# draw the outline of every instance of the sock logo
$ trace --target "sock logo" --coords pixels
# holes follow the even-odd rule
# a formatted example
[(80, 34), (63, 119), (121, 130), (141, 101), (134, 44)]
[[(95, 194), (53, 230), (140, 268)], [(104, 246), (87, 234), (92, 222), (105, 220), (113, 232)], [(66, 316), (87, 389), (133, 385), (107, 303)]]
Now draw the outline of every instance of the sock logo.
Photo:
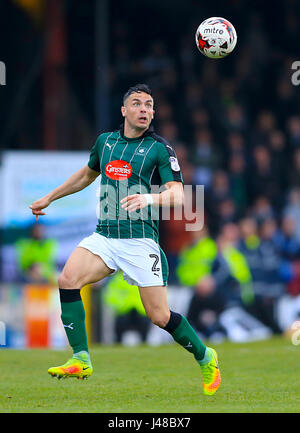
[(74, 324), (72, 323), (71, 323), (68, 325), (63, 324), (64, 327), (69, 328), (72, 330), (74, 329), (72, 325)]
[(188, 344), (189, 345), (184, 346), (184, 348), (192, 348), (193, 347), (190, 341)]

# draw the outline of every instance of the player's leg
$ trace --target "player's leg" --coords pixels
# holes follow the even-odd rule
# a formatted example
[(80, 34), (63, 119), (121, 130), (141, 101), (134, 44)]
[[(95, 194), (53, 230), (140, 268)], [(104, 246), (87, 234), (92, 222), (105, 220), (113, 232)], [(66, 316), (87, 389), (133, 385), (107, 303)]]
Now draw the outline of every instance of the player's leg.
[(221, 381), (216, 352), (212, 349), (205, 346), (187, 320), (183, 315), (169, 310), (167, 298), (167, 291), (165, 286), (153, 286), (151, 287), (139, 287), (140, 294), (146, 313), (152, 322), (156, 325), (170, 333), (176, 342), (193, 354), (196, 360), (200, 365), (203, 376), (203, 383), (204, 393), (210, 395), (214, 394), (218, 388)]
[(125, 279), (131, 284), (138, 285), (141, 298), (147, 315), (153, 323), (170, 333), (176, 342), (193, 354), (200, 365), (202, 370), (204, 382), (204, 392), (207, 394), (213, 394), (219, 385), (220, 381), (220, 376), (217, 364), (216, 355), (213, 349), (207, 348), (201, 341), (185, 317), (180, 314), (170, 311), (167, 300), (167, 292), (166, 288), (168, 275), (168, 265), (166, 257), (160, 246), (151, 239), (121, 239), (115, 240), (116, 256), (116, 261), (119, 268), (123, 270)]
[(61, 377), (71, 376), (80, 377), (89, 376), (92, 372), (92, 368), (89, 355), (85, 322), (85, 312), (80, 293), (81, 288), (87, 284), (99, 281), (113, 272), (104, 262), (99, 256), (82, 247), (77, 247), (70, 256), (58, 280), (62, 313), (61, 314), (62, 321), (70, 344), (73, 350), (73, 358), (62, 366), (50, 368), (48, 372), (54, 376)]
[(167, 290), (165, 286), (155, 287), (139, 287), (140, 294), (146, 313), (152, 322), (156, 325), (170, 333), (176, 342), (177, 342), (190, 352), (193, 353), (197, 361), (201, 361), (205, 357), (206, 347), (200, 340), (195, 332), (185, 317), (178, 313), (170, 311), (167, 299)]
[(66, 263), (58, 280), (60, 291), (60, 296), (62, 311), (62, 320), (71, 346), (75, 354), (84, 351), (88, 351), (87, 346), (87, 340), (85, 326), (85, 315), (80, 293), (81, 288), (87, 284), (96, 282), (109, 275), (112, 271), (99, 256), (82, 247), (77, 247), (72, 253)]

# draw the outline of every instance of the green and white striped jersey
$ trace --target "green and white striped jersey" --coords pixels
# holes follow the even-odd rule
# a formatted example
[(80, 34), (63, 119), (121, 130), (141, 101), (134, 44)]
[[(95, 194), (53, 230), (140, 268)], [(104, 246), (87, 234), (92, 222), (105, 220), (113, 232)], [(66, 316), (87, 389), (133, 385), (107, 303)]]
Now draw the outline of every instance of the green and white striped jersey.
[(100, 190), (100, 201), (98, 223), (96, 232), (109, 238), (151, 238), (158, 243), (158, 209), (150, 206), (138, 211), (130, 213), (121, 208), (120, 200), (128, 195), (139, 193), (144, 194), (151, 192), (151, 181), (156, 170), (159, 176), (159, 184), (163, 185), (168, 182), (173, 181), (183, 182), (180, 169), (174, 149), (168, 142), (154, 132), (152, 126), (139, 138), (128, 138), (124, 136), (123, 128), (117, 131), (100, 134), (91, 150), (88, 166), (92, 169), (101, 173)]

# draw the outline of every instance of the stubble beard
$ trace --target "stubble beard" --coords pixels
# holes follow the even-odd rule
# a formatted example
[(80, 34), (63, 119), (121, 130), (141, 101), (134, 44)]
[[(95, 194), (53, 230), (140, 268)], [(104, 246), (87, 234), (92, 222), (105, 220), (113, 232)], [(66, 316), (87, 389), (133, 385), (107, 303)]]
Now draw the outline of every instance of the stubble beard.
[(152, 122), (148, 122), (147, 125), (142, 126), (135, 124), (134, 124), (130, 122), (126, 119), (127, 123), (129, 128), (136, 131), (137, 132), (145, 132), (148, 128), (149, 130), (150, 124)]

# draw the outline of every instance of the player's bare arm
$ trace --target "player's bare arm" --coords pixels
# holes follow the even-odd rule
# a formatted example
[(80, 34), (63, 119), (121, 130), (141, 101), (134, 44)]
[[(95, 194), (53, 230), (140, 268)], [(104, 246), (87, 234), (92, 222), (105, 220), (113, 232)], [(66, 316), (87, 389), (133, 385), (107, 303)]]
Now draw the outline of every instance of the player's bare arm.
[(86, 165), (76, 172), (71, 176), (61, 185), (52, 191), (44, 197), (36, 201), (29, 206), (37, 220), (39, 215), (45, 215), (45, 212), (42, 212), (42, 210), (48, 207), (52, 202), (65, 196), (70, 195), (82, 190), (92, 183), (99, 175), (100, 173), (92, 169)]
[[(174, 207), (183, 205), (184, 199), (184, 192), (182, 182), (172, 181), (165, 184), (167, 189), (159, 194), (136, 194), (130, 195), (126, 197), (121, 200), (122, 208), (130, 212), (146, 207), (148, 204), (152, 204), (155, 206), (169, 206)], [(149, 202), (149, 196), (151, 197)]]

